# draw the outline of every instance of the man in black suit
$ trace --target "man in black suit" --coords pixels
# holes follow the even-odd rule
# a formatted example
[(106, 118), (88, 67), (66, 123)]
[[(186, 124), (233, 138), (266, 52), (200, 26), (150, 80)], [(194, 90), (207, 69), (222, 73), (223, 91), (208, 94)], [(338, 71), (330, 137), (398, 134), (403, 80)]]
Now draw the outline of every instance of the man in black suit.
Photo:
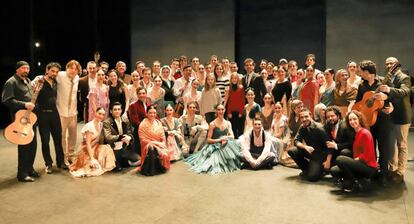
[(110, 107), (110, 115), (103, 123), (103, 128), (105, 143), (110, 145), (114, 152), (116, 159), (116, 164), (115, 171), (121, 171), (123, 167), (127, 167), (129, 165), (138, 165), (139, 157), (137, 153), (132, 149), (132, 142), (133, 138), (131, 126), (129, 120), (121, 117), (122, 109), (122, 104), (118, 102), (114, 102)]
[(393, 130), (396, 136), (397, 147), (395, 148), (394, 157), (391, 161), (391, 167), (393, 171), (393, 182), (400, 183), (404, 181), (404, 175), (406, 168), (408, 153), (408, 137), (411, 120), (411, 111), (410, 100), (409, 102), (411, 84), (410, 77), (402, 72), (400, 63), (396, 57), (390, 57), (386, 59), (385, 63), (387, 70), (387, 74), (385, 80), (385, 84), (380, 86), (379, 90), (387, 94), (390, 102), (394, 105), (394, 109), (391, 115)]
[(92, 61), (87, 62), (87, 67), (88, 75), (85, 76), (79, 79), (78, 90), (78, 96), (79, 104), (77, 105), (83, 105), (83, 119), (86, 124), (88, 121), (88, 111), (89, 105), (87, 96), (88, 96), (90, 88), (96, 85), (96, 80), (97, 66), (96, 62)]
[(347, 157), (352, 157), (352, 151), (353, 139), (354, 137), (350, 130), (346, 127), (346, 122), (342, 120), (342, 117), (340, 108), (336, 106), (328, 106), (325, 112), (326, 122), (324, 128), (328, 136), (329, 141), (326, 141), (326, 145), (328, 149), (328, 153), (326, 161), (323, 164), (325, 170), (329, 170), (334, 164), (337, 156), (342, 155), (349, 156)]
[(258, 74), (254, 72), (255, 68), (255, 64), (253, 59), (249, 58), (246, 58), (244, 62), (244, 67), (246, 71), (246, 75), (242, 78), (242, 84), (245, 90), (248, 88), (252, 88), (253, 89), (255, 94), (255, 99), (253, 100), (261, 106), (265, 105), (264, 104), (263, 98), (264, 96), (267, 92), (267, 90), (265, 86), (263, 78)]

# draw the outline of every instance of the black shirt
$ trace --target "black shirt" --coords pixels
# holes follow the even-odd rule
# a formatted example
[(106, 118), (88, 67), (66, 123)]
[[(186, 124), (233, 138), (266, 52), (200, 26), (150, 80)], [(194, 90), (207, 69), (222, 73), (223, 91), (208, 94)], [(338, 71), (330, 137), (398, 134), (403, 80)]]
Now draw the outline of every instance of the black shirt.
[[(358, 102), (362, 100), (364, 95), (367, 91), (376, 91), (379, 86), (383, 84), (377, 79), (375, 79), (373, 84), (371, 86), (367, 83), (369, 82), (365, 80), (358, 86), (357, 96), (356, 97), (356, 102)], [(383, 103), (385, 103), (384, 106), (388, 106), (389, 105), (389, 101), (388, 99)]]
[(39, 93), (36, 103), (37, 109), (37, 111), (42, 112), (42, 111), (47, 112), (53, 112), (57, 111), (56, 103), (57, 93), (57, 84), (56, 80), (52, 80), (52, 87), (48, 81), (44, 80), (43, 82), (43, 86)]
[(283, 96), (286, 95), (286, 102), (289, 102), (290, 96), (291, 98), (292, 86), (290, 82), (290, 81), (287, 80), (281, 83), (276, 83), (274, 87), (271, 91), (275, 102), (282, 101)]
[(328, 138), (326, 133), (322, 125), (317, 123), (311, 120), (311, 124), (307, 127), (303, 127), (303, 125), (301, 125), (298, 131), (294, 141), (294, 142), (296, 146), (298, 142), (303, 142), (303, 141), (307, 144), (305, 145), (311, 146), (317, 151), (327, 152), (326, 141), (328, 141)]
[(24, 80), (16, 74), (7, 80), (3, 87), (2, 98), (2, 102), (10, 109), (11, 116), (14, 121), (14, 115), (17, 111), (21, 109), (25, 109), (25, 103), (30, 102), (34, 93), (29, 79)]

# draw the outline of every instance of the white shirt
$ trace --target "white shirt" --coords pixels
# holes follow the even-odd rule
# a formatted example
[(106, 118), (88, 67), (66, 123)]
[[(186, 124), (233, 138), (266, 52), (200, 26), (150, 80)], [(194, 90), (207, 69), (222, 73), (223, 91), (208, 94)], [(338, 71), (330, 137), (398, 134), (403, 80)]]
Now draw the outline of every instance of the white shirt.
[(255, 73), (253, 72), (252, 72), (246, 75), (246, 83), (247, 87), (249, 87), (251, 83), (253, 77)]
[[(58, 112), (61, 117), (72, 117), (77, 115), (77, 95), (79, 79), (79, 76), (77, 75), (71, 80), (68, 76), (66, 72), (67, 71), (63, 71), (59, 72), (56, 78), (57, 84), (57, 98), (56, 103)], [(73, 88), (72, 85), (72, 80), (73, 82)], [(72, 92), (71, 90), (72, 87)]]
[(88, 84), (90, 89), (96, 86), (97, 81), (96, 77), (94, 78), (89, 77), (88, 80)]
[[(255, 146), (259, 147), (264, 145), (264, 148), (261, 154), (257, 160), (259, 163), (263, 161), (267, 157), (271, 155), (275, 155), (271, 151), (272, 139), (271, 135), (262, 129), (260, 132), (259, 136), (255, 135), (253, 130), (252, 129), (253, 135), (253, 142)], [(250, 153), (250, 150), (251, 132), (248, 132), (243, 135), (244, 139), (244, 143), (243, 146), (244, 148), (242, 152), (243, 156), (245, 157), (247, 161), (251, 162), (253, 159)], [(266, 134), (265, 135), (265, 142), (262, 141), (262, 133)]]
[[(114, 119), (115, 124), (116, 123), (119, 135), (123, 135), (122, 122), (121, 118), (116, 118), (118, 119)], [(119, 142), (115, 142), (115, 145), (114, 150), (118, 150), (122, 149), (123, 142), (121, 141), (117, 141)]]
[(183, 96), (184, 96), (188, 93), (191, 92), (191, 82), (193, 78), (191, 76), (188, 82), (187, 86), (182, 93), (180, 90), (181, 88), (185, 86), (187, 82), (184, 77), (182, 77), (178, 79), (174, 82), (173, 91), (174, 91), (174, 95), (178, 97)]

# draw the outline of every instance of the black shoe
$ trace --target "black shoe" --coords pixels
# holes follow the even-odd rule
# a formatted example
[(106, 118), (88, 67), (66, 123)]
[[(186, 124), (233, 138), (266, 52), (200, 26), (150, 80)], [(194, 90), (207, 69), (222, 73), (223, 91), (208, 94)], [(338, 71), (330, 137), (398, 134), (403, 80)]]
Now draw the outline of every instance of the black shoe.
[(52, 174), (53, 172), (52, 165), (47, 165), (45, 169), (45, 172), (48, 174)]
[(56, 166), (59, 168), (64, 170), (68, 170), (68, 166), (64, 163), (61, 163), (63, 164)]
[(380, 185), (385, 188), (389, 187), (389, 181), (387, 177), (385, 176), (384, 176), (380, 178)]
[(267, 163), (269, 164), (265, 165), (265, 169), (272, 170), (273, 168), (273, 167), (272, 163)]
[(115, 172), (121, 172), (123, 168), (119, 166), (116, 167), (112, 170)]
[(40, 176), (40, 175), (37, 171), (33, 170), (33, 171), (29, 173), (29, 176), (35, 178), (39, 178)]
[(21, 182), (33, 182), (36, 180), (34, 178), (30, 176), (27, 176), (23, 178), (18, 178), (18, 181)]
[(343, 178), (339, 178), (339, 179), (334, 180), (334, 185), (339, 187), (343, 185), (344, 181), (344, 179)]
[(361, 183), (360, 184), (358, 180), (355, 180), (352, 184), (350, 188), (344, 188), (343, 190), (348, 193), (355, 193), (363, 191), (363, 185)]

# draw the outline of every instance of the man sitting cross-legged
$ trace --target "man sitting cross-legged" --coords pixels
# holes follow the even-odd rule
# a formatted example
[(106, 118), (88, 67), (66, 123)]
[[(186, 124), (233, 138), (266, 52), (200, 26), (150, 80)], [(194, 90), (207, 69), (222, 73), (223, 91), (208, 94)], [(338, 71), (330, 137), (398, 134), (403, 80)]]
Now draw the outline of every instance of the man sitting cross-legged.
[(243, 140), (242, 144), (243, 148), (242, 153), (242, 160), (246, 166), (256, 170), (263, 168), (271, 168), (275, 160), (277, 154), (275, 148), (274, 139), (271, 134), (263, 130), (262, 121), (258, 118), (254, 118), (253, 123), (253, 130), (247, 133), (243, 136)]

